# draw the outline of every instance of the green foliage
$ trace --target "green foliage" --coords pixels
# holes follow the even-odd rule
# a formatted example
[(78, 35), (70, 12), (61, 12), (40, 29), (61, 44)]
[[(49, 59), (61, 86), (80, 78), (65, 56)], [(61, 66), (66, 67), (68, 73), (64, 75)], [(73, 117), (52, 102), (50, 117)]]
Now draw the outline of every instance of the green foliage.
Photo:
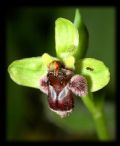
[(76, 9), (75, 17), (74, 22), (75, 27), (78, 29), (79, 37), (79, 44), (78, 48), (79, 52), (78, 51), (79, 55), (78, 53), (78, 59), (85, 57), (86, 52), (87, 52), (89, 40), (89, 36), (88, 31), (86, 25), (85, 25), (83, 20), (81, 14), (80, 14), (78, 9)]

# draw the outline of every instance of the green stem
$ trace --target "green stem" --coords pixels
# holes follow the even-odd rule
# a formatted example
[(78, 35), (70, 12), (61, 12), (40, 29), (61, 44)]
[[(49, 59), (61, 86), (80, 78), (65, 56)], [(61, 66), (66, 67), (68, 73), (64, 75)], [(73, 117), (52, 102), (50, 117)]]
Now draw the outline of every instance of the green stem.
[(110, 138), (109, 139), (109, 134), (107, 128), (105, 120), (105, 118), (102, 112), (101, 113), (101, 114), (95, 116), (94, 119), (96, 125), (96, 129), (100, 140), (109, 140)]
[(102, 110), (98, 110), (95, 105), (92, 97), (92, 93), (89, 93), (87, 96), (83, 97), (82, 98), (83, 101), (86, 106), (91, 113), (95, 122), (96, 126), (96, 130), (99, 138), (101, 140), (109, 140), (110, 138), (109, 139), (109, 134), (107, 128), (105, 119), (104, 114)]

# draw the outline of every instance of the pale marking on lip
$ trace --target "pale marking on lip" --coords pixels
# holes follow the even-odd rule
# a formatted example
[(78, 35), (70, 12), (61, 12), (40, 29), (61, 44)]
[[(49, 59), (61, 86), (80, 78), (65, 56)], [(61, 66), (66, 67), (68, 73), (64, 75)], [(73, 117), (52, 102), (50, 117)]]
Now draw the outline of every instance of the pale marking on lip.
[(69, 116), (69, 115), (72, 111), (72, 109), (66, 111), (54, 110), (49, 107), (51, 111), (55, 112), (57, 114), (62, 118), (67, 117), (65, 116)]

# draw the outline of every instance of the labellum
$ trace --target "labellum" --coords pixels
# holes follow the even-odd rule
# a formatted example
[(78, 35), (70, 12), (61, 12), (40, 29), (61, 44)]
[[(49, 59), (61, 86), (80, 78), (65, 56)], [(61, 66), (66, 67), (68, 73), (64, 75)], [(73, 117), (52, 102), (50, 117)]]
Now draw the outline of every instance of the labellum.
[(87, 94), (87, 84), (86, 79), (82, 76), (78, 75), (74, 75), (74, 72), (71, 70), (66, 68), (61, 62), (57, 61), (54, 61), (50, 63), (48, 67), (48, 71), (47, 75), (40, 79), (40, 87), (41, 91), (42, 91), (48, 95), (48, 101), (50, 109), (60, 115), (62, 118), (67, 116), (71, 112), (74, 106), (74, 102), (73, 95), (74, 92), (75, 95), (84, 96)]

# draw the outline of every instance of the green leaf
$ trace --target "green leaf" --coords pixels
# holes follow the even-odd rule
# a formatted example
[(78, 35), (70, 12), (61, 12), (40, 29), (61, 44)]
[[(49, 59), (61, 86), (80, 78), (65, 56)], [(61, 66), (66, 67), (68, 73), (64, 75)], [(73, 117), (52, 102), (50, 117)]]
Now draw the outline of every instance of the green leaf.
[(36, 88), (40, 89), (39, 88), (39, 83), (40, 77), (47, 74), (48, 66), (48, 64), (54, 60), (58, 60), (58, 59), (48, 55), (49, 54), (45, 53), (41, 56), (37, 57), (27, 58), (19, 60), (17, 60), (10, 64), (8, 68), (8, 71), (12, 80), (18, 84), (20, 85)]
[(79, 37), (79, 43), (78, 47), (79, 53), (78, 59), (85, 57), (85, 55), (87, 51), (88, 46), (89, 36), (87, 28), (85, 25), (81, 15), (80, 14), (78, 9), (76, 9), (75, 17), (74, 22), (75, 27), (78, 29)]
[(65, 58), (69, 57), (70, 56), (74, 56), (76, 58), (78, 55), (79, 54), (79, 50), (77, 49), (79, 44), (79, 36), (77, 28), (75, 27), (73, 23), (68, 20), (64, 18), (58, 18), (55, 22), (55, 36), (56, 50), (57, 56), (62, 59)]
[(90, 91), (93, 92), (97, 91), (101, 89), (108, 84), (108, 83), (110, 79), (110, 73), (108, 67), (107, 68), (103, 62), (93, 58), (86, 58), (84, 59), (79, 60), (76, 64), (76, 72), (80, 74), (85, 76), (87, 78)]

